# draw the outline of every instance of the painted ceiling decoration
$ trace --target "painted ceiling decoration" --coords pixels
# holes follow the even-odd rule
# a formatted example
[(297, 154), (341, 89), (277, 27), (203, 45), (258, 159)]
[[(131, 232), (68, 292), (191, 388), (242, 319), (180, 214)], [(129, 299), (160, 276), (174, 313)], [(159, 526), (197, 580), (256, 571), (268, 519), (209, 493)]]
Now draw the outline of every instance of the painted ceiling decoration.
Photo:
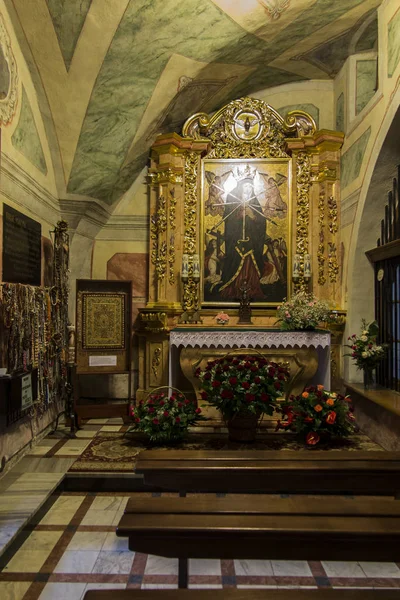
[[(249, 96), (263, 89), (306, 79), (328, 79), (336, 74), (354, 46), (368, 51), (376, 42), (376, 29), (370, 20), (381, 0), (218, 0), (51, 0), (13, 0), (17, 15), (37, 65), (49, 104), (63, 164), (66, 189), (76, 199), (79, 195), (99, 199), (112, 206), (131, 185), (148, 161), (149, 149), (157, 134), (171, 130), (180, 131), (185, 120), (195, 112), (212, 112), (235, 98)], [(362, 26), (364, 34), (356, 36)]]
[(47, 173), (47, 167), (40, 139), (36, 125), (32, 109), (24, 87), (22, 89), (21, 109), (18, 124), (12, 136), (12, 145), (22, 154), (38, 169), (45, 174)]
[(18, 76), (16, 63), (11, 46), (10, 38), (1, 14), (0, 15), (0, 127), (9, 124), (12, 120), (16, 111), (18, 96)]
[(91, 4), (92, 0), (46, 0), (53, 23), (66, 68), (68, 71), (70, 66), (76, 45), (78, 40), (89, 9)]

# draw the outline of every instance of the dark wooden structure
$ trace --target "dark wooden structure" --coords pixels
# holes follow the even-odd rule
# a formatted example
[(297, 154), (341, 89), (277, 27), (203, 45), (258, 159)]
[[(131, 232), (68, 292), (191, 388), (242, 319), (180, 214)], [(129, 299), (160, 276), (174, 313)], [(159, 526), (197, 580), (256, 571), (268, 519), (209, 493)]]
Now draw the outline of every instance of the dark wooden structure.
[[(78, 427), (82, 419), (90, 418), (117, 417), (128, 418), (132, 389), (131, 353), (132, 341), (132, 281), (95, 280), (78, 279), (76, 283), (77, 287), (76, 306), (76, 365), (73, 388), (74, 410)], [(84, 316), (83, 298), (85, 294), (98, 294), (105, 297), (109, 294), (113, 296), (120, 296), (124, 301), (123, 317), (124, 347), (118, 348), (109, 347), (103, 348), (86, 348), (83, 342)], [(108, 391), (110, 376), (118, 376), (123, 374), (127, 379), (126, 397), (118, 400), (107, 397), (100, 398), (87, 395), (94, 377), (104, 382), (103, 389)], [(115, 359), (115, 364), (107, 364), (107, 362), (100, 366), (91, 366), (90, 358), (103, 359)]]
[(187, 492), (265, 493), (334, 494), (382, 495), (395, 496), (400, 492), (400, 452), (376, 452), (322, 451), (314, 450), (309, 452), (279, 451), (255, 451), (251, 450), (235, 451), (188, 451), (172, 450), (168, 452), (153, 450), (140, 452), (134, 472), (143, 475), (145, 484), (172, 491), (178, 491), (183, 495)]
[(381, 222), (381, 234), (377, 242), (377, 247), (367, 252), (367, 257), (374, 264), (375, 278), (375, 317), (379, 326), (379, 342), (387, 344), (387, 352), (386, 356), (377, 369), (377, 381), (381, 386), (400, 391), (400, 212), (399, 208), (400, 186), (400, 165), (397, 178), (393, 179), (392, 190), (388, 192), (388, 202), (385, 208), (385, 215)]
[(316, 589), (299, 590), (291, 589), (277, 590), (271, 589), (267, 590), (261, 589), (214, 589), (178, 590), (174, 589), (156, 590), (117, 589), (113, 590), (90, 590), (85, 593), (84, 600), (266, 600), (384, 600), (399, 600), (399, 591), (395, 589), (391, 590), (375, 590), (358, 589), (354, 590), (344, 589)]
[(400, 501), (390, 498), (371, 499), (363, 498), (327, 497), (322, 503), (320, 499), (298, 496), (283, 498), (255, 496), (250, 499), (232, 496), (226, 497), (154, 498), (130, 499), (117, 529), (117, 537), (129, 537), (129, 548), (134, 551), (171, 557), (179, 557), (179, 587), (187, 588), (188, 578), (188, 558), (332, 560), (400, 561)]

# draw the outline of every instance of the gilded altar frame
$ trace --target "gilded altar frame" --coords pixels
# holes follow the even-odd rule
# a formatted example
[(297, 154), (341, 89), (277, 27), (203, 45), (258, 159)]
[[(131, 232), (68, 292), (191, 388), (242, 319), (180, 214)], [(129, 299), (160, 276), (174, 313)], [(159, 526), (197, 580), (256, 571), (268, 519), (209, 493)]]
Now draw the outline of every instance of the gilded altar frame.
[[(217, 159), (204, 157), (201, 162), (200, 247), (200, 261), (201, 269), (200, 290), (201, 306), (234, 307), (238, 305), (244, 269), (253, 269), (256, 289), (251, 294), (253, 307), (275, 306), (291, 295), (291, 243), (292, 221), (292, 187), (291, 162), (289, 158)], [(242, 232), (236, 243), (227, 243), (227, 225), (231, 219), (234, 229)], [(243, 183), (251, 192), (248, 201), (235, 195), (235, 190), (243, 189)], [(254, 222), (254, 240), (248, 237)], [(228, 256), (228, 247), (234, 256)]]
[[(290, 111), (285, 118), (263, 100), (245, 97), (230, 102), (212, 114), (196, 113), (189, 117), (180, 132), (158, 134), (151, 150), (151, 162), (148, 174), (150, 208), (148, 294), (146, 306), (140, 310), (138, 399), (144, 397), (149, 390), (168, 383), (169, 332), (180, 323), (184, 326), (215, 327), (215, 309), (226, 305), (230, 318), (230, 326), (239, 326), (237, 303), (209, 303), (204, 297), (204, 221), (202, 217), (202, 184), (204, 189), (203, 163), (210, 160), (233, 161), (246, 165), (255, 160), (265, 161), (286, 160), (290, 166), (290, 228), (287, 271), (288, 281), (287, 296), (301, 289), (307, 290), (328, 301), (337, 314), (342, 313), (342, 256), (340, 232), (340, 151), (345, 136), (341, 132), (318, 128), (311, 116), (301, 110)], [(252, 314), (253, 327), (272, 328), (276, 322), (275, 302), (261, 302)], [(338, 323), (338, 338), (332, 348), (332, 389), (336, 389), (341, 374), (339, 338), (344, 325)], [(296, 280), (292, 278), (291, 266), (295, 254), (298, 267)], [(305, 256), (311, 264), (311, 278), (304, 273)], [(188, 265), (186, 278), (182, 276), (183, 257)], [(198, 273), (198, 255), (200, 259), (200, 277)]]

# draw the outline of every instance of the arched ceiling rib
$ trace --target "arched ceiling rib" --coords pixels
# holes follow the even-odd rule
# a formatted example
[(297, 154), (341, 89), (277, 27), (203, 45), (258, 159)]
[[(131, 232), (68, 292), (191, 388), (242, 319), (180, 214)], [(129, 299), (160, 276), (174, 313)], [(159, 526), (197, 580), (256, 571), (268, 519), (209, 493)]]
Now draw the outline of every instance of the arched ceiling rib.
[(171, 129), (178, 129), (189, 115), (200, 110), (209, 112), (237, 97), (251, 94), (261, 89), (309, 78), (329, 78), (347, 56), (339, 40), (353, 38), (354, 29), (379, 5), (381, 0), (295, 0), (136, 0), (13, 0), (19, 21), (36, 62), (50, 107), (59, 145), (64, 174), (65, 192), (99, 199), (111, 205), (128, 189), (146, 162), (150, 145), (158, 133)]

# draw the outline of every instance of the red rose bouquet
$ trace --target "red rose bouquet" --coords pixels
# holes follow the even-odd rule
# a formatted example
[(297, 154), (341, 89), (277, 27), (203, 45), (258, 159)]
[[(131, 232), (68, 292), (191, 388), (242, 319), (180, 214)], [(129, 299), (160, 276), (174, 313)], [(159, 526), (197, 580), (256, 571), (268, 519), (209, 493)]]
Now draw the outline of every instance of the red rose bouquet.
[(289, 400), (281, 404), (280, 408), (283, 418), (278, 423), (277, 429), (290, 430), (295, 431), (305, 439), (307, 445), (314, 446), (320, 441), (321, 437), (347, 437), (355, 430), (354, 417), (350, 405), (350, 397), (327, 391), (322, 385), (306, 387), (302, 394), (295, 396), (290, 396)]
[(201, 408), (198, 408), (196, 401), (188, 400), (182, 393), (176, 390), (168, 398), (168, 389), (166, 386), (165, 391), (156, 390), (147, 397), (145, 401), (140, 401), (137, 406), (131, 406), (131, 416), (133, 423), (128, 430), (128, 432), (141, 432), (147, 435), (151, 441), (162, 444), (175, 441), (179, 442), (187, 435), (189, 426), (195, 425), (197, 422), (208, 420), (201, 413)]
[(289, 378), (289, 371), (286, 365), (271, 362), (262, 356), (252, 355), (228, 355), (220, 359), (209, 361), (204, 370), (198, 369), (195, 375), (200, 379), (202, 386), (201, 397), (210, 404), (220, 410), (225, 420), (232, 419), (235, 415), (244, 411), (260, 415), (264, 413), (272, 415), (277, 405), (276, 399), (284, 395), (285, 385)]

